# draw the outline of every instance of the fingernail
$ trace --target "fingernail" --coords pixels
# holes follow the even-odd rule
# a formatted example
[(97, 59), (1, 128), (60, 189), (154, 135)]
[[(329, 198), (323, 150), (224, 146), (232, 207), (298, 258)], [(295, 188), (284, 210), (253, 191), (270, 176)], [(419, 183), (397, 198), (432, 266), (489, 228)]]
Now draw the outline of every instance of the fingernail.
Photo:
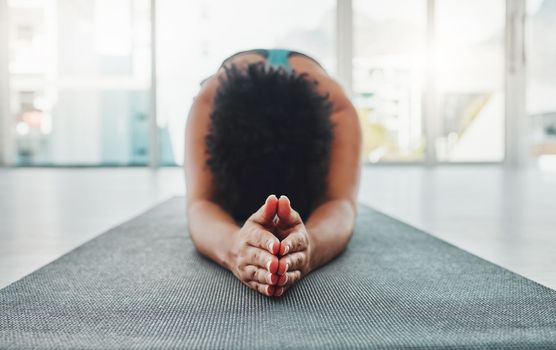
[(289, 249), (289, 245), (286, 245), (284, 249), (284, 255), (287, 254), (290, 248)]
[(287, 272), (289, 267), (289, 263), (286, 263), (285, 269), (284, 273)]
[(269, 251), (272, 252), (273, 252), (273, 242), (269, 242), (268, 245)]
[(266, 265), (268, 272), (271, 272), (270, 265), (271, 267), (271, 261), (269, 260)]
[(284, 290), (284, 288), (279, 288), (276, 292), (276, 296), (281, 296), (283, 294)]

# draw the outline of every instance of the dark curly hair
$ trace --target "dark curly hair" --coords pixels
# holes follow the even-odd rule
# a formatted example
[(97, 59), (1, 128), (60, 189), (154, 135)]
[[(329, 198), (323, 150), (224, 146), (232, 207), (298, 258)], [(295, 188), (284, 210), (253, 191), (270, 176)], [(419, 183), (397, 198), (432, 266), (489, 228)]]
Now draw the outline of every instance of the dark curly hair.
[(208, 156), (207, 164), (213, 175), (215, 194), (214, 200), (233, 216), (237, 221), (244, 221), (260, 207), (269, 194), (287, 195), (304, 220), (326, 193), (333, 132), (333, 125), (330, 119), (332, 104), (327, 95), (319, 95), (316, 90), (317, 81), (309, 79), (307, 75), (268, 66), (263, 63), (255, 63), (242, 70), (233, 65), (225, 68), (225, 75), (220, 78), (220, 84), (215, 96), (210, 117), (210, 126), (206, 141)]

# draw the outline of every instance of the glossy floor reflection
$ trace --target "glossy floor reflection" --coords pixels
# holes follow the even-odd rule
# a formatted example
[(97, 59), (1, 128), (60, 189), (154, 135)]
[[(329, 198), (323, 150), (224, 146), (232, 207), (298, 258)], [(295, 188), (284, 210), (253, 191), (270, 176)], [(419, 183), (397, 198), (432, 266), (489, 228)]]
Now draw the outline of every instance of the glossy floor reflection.
[[(381, 211), (420, 228), (461, 248), (552, 288), (556, 290), (556, 173), (545, 173), (532, 169), (516, 171), (497, 166), (453, 166), (430, 168), (411, 166), (369, 167), (364, 169), (360, 191), (361, 201)], [(3, 287), (55, 259), (86, 241), (173, 195), (184, 193), (184, 182), (181, 170), (177, 168), (162, 169), (156, 172), (140, 168), (62, 169), (0, 169), (0, 287)]]

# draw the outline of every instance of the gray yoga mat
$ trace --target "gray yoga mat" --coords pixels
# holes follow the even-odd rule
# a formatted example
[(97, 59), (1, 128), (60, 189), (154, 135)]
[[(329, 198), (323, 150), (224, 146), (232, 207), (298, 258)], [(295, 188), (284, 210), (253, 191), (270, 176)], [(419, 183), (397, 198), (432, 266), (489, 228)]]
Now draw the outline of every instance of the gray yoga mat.
[(197, 254), (186, 231), (183, 198), (175, 198), (85, 244), (50, 264), (0, 291), (0, 349), (46, 349), (181, 348), (270, 348), (483, 349), (517, 348), (526, 349), (556, 348), (556, 292), (465, 252), (416, 229), (362, 205), (353, 238), (347, 250), (330, 264), (314, 272), (281, 298), (264, 297), (244, 286), (230, 273)]

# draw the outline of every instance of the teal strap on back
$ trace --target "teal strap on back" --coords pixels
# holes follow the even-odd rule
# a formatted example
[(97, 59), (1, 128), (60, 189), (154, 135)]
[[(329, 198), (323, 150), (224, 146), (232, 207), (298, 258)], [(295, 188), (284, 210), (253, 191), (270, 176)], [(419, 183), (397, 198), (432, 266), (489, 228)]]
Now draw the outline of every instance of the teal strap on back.
[(268, 51), (267, 64), (273, 67), (282, 67), (288, 71), (290, 71), (291, 67), (288, 61), (288, 57), (290, 53), (290, 51), (289, 50), (279, 49), (270, 49)]

